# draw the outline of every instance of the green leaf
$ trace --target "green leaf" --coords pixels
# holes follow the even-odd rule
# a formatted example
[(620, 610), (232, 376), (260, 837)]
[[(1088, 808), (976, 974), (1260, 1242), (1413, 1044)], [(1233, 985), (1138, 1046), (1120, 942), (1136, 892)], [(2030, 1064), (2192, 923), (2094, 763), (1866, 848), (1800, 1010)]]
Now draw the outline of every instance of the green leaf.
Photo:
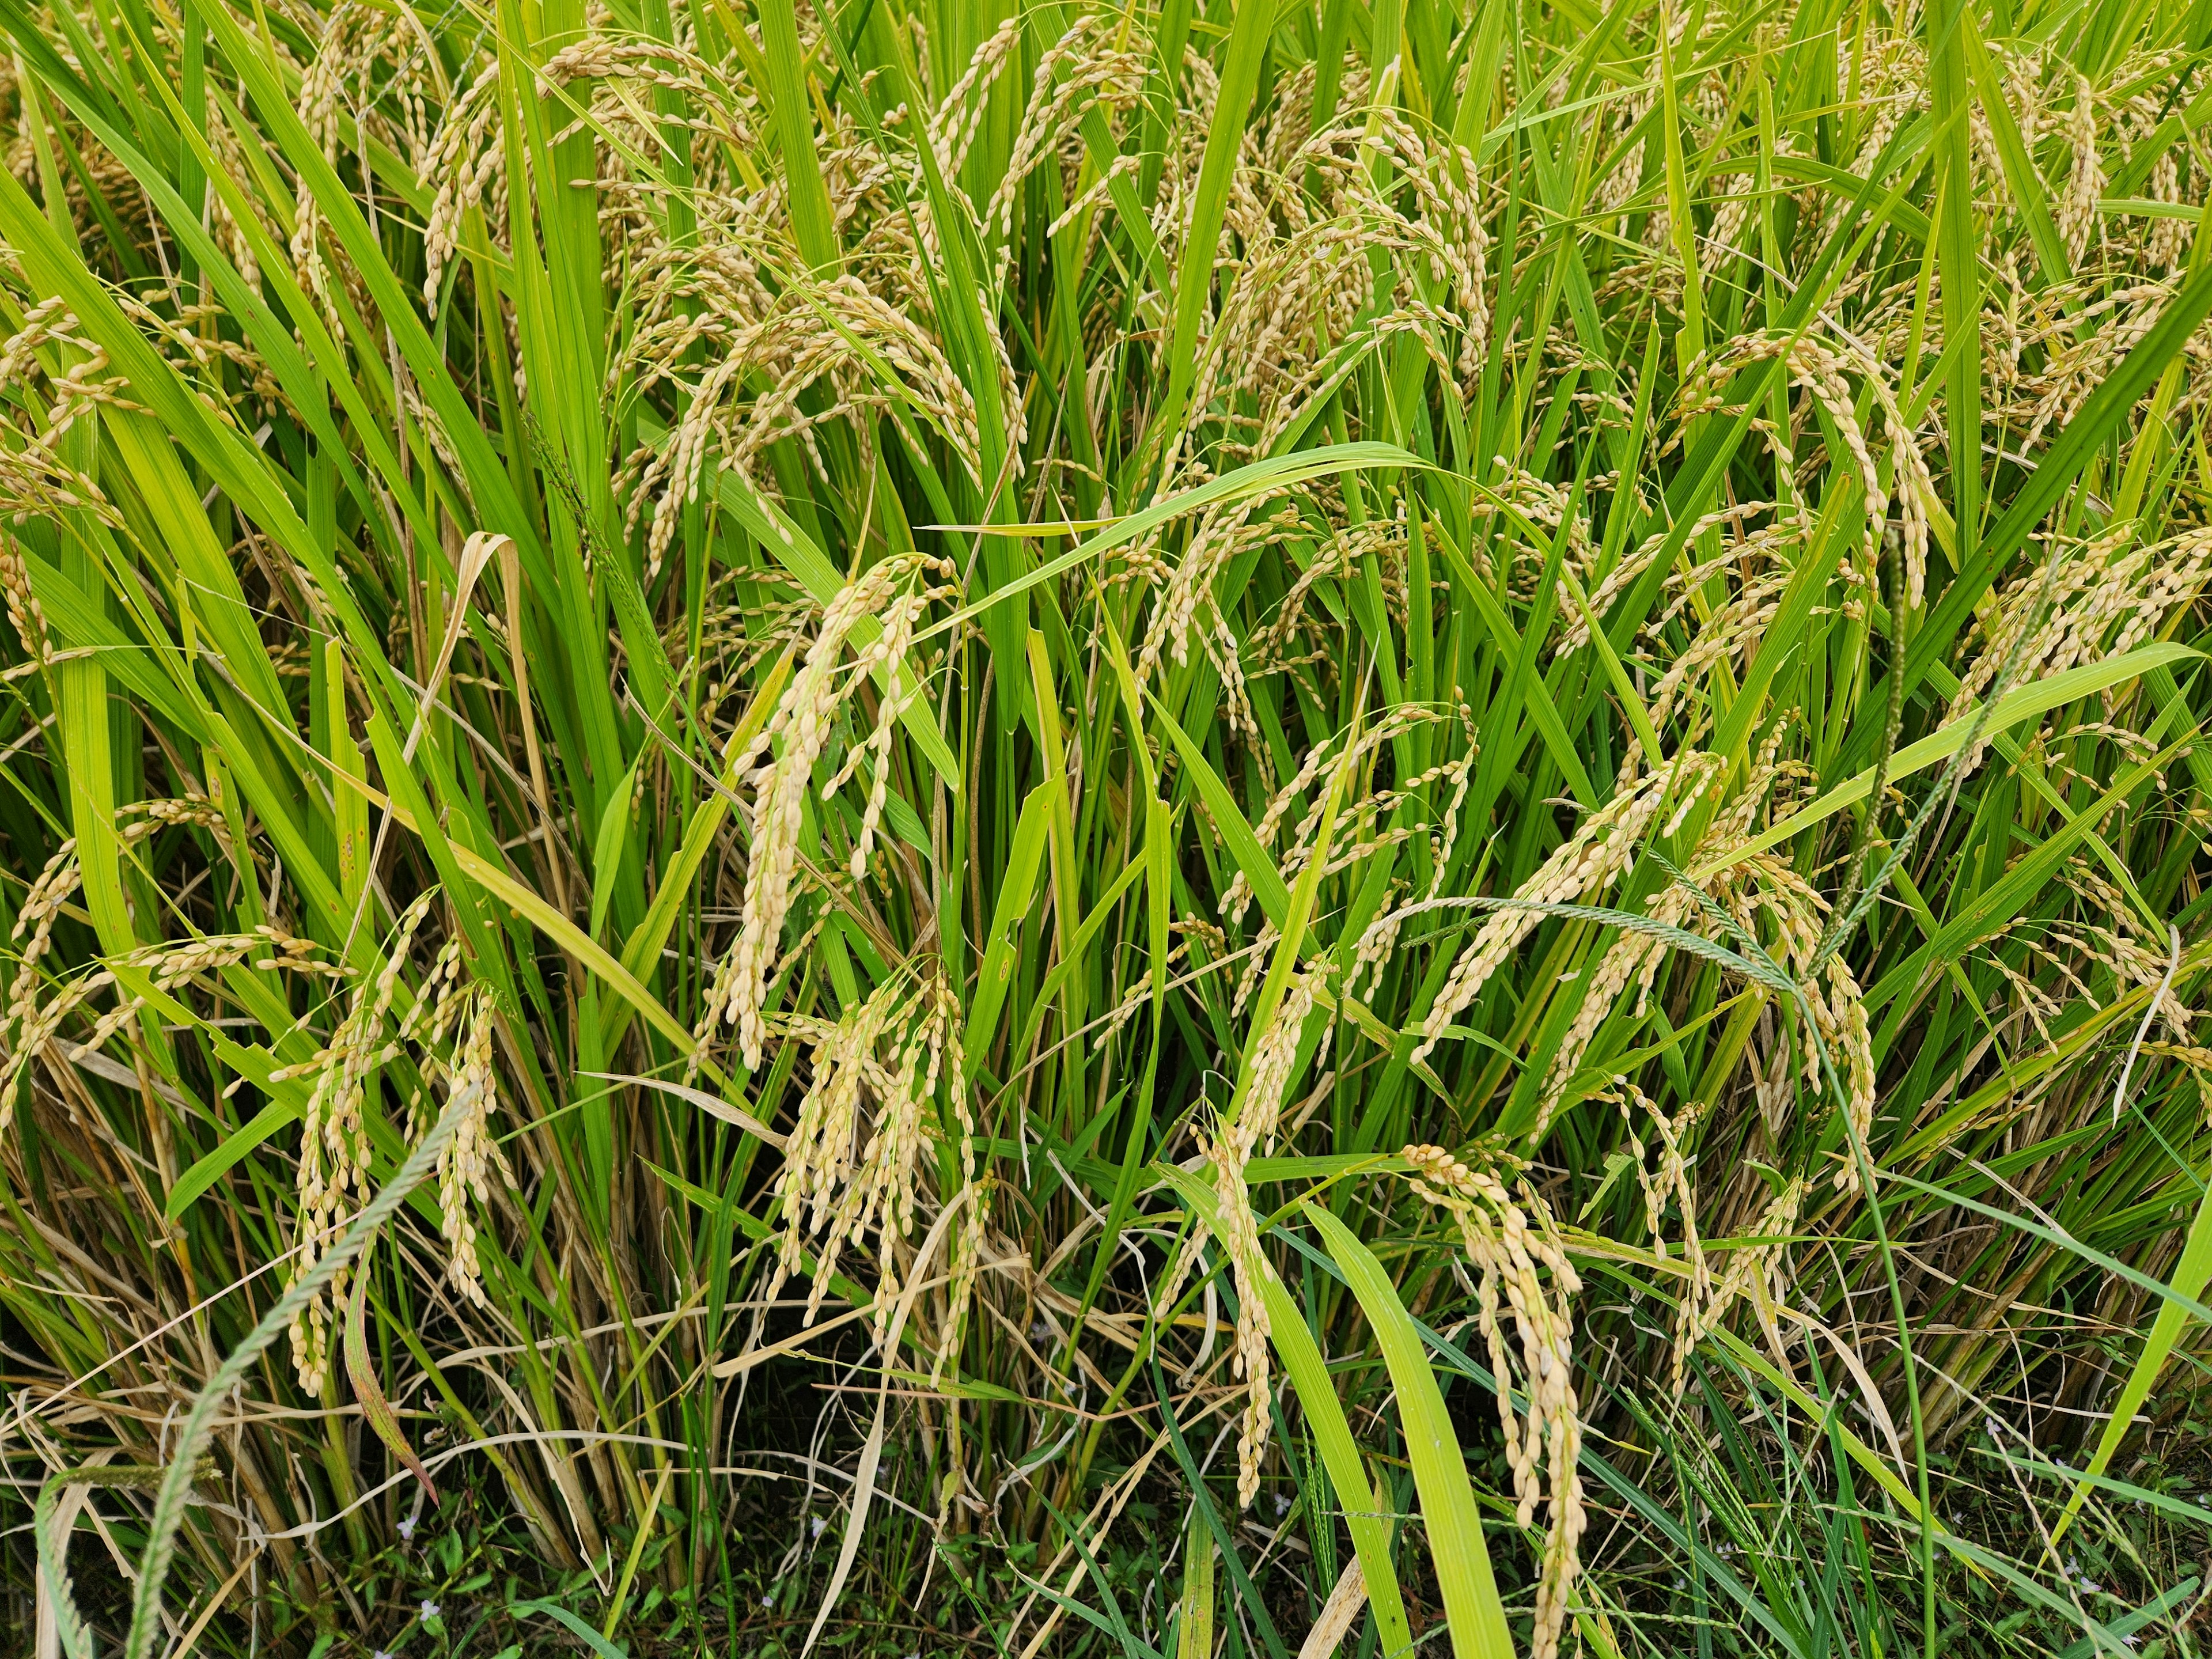
[(813, 118), (806, 86), (807, 58), (799, 44), (793, 0), (762, 0), (757, 10), (763, 37), (763, 55), (769, 70), (769, 88), (787, 185), (792, 226), (802, 254), (818, 272), (836, 265), (839, 255), (830, 204), (815, 149)]
[(1264, 64), (1267, 41), (1276, 15), (1273, 0), (1237, 0), (1200, 169), (1193, 209), (1176, 275), (1175, 322), (1167, 396), (1153, 426), (1161, 441), (1168, 441), (1182, 420), (1199, 356), (1199, 328), (1211, 290), (1233, 168), (1245, 139), (1247, 118)]
[[(2179, 660), (2203, 654), (2191, 647), (2162, 641), (2073, 668), (2017, 688), (1999, 700), (1985, 722), (1984, 736), (1991, 736)], [(1729, 853), (1723, 862), (1698, 866), (1692, 878), (1700, 882), (1717, 872), (1783, 842), (1839, 811), (1866, 799), (1875, 769), (1869, 767)], [(1898, 781), (1958, 752), (1974, 727), (1976, 711), (1970, 708), (1924, 738), (1898, 750), (1889, 763), (1888, 780)]]
[[(1360, 1454), (1318, 1341), (1296, 1300), (1263, 1256), (1260, 1284), (1270, 1323), (1270, 1339), (1297, 1395), (1353, 1540), (1384, 1653), (1407, 1652), (1412, 1638), (1401, 1588), (1392, 1562), (1391, 1527)], [(1219, 1200), (1210, 1182), (1195, 1172), (1175, 1169), (1164, 1172), (1179, 1196), (1214, 1236), (1221, 1241)], [(1248, 1172), (1254, 1180), (1295, 1178), (1255, 1161)]]
[(1025, 799), (999, 888), (982, 961), (970, 1000), (963, 1048), (971, 1080), (980, 1068), (992, 1042), (1013, 975), (1016, 934), (1029, 909), (1050, 830), (1052, 803), (1048, 786), (1040, 785)]
[[(1218, 503), (1249, 499), (1259, 495), (1283, 490), (1318, 477), (1378, 467), (1427, 471), (1429, 464), (1394, 444), (1358, 441), (1275, 456), (1249, 463), (1200, 485), (1152, 502), (1068, 551), (992, 591), (988, 599), (963, 608), (915, 633), (917, 644), (962, 625), (1006, 599), (1051, 581), (1110, 550), (1130, 543), (1178, 517)], [(960, 529), (963, 526), (922, 526), (924, 529)], [(1007, 527), (985, 527), (986, 534)]]
[(2164, 1370), (2190, 1315), (2185, 1303), (2200, 1299), (2212, 1275), (2212, 1187), (2208, 1188), (2199, 1202), (2197, 1212), (2166, 1287), (2170, 1294), (2162, 1299), (2148, 1336), (2109, 1413), (2104, 1430), (2081, 1478), (2052, 1531), (2054, 1540), (2071, 1524), (2094, 1482), (2103, 1474), (2134, 1425), (2136, 1416)]
[(1513, 1659), (1513, 1649), (1462, 1454), (1419, 1332), (1376, 1257), (1325, 1206), (1313, 1204), (1304, 1210), (1353, 1292), (1382, 1351), (1397, 1397), (1407, 1455), (1413, 1469), (1455, 1653), (1461, 1659)]
[(1267, 917), (1280, 930), (1290, 920), (1291, 892), (1274, 864), (1228, 790), (1203, 753), (1156, 698), (1155, 714), (1176, 749), (1214, 823)]
[(600, 1659), (631, 1659), (627, 1649), (607, 1639), (574, 1613), (552, 1600), (519, 1601), (509, 1603), (508, 1611), (516, 1615), (544, 1615), (566, 1628)]
[(607, 795), (594, 842), (593, 879), (589, 933), (595, 939), (601, 935), (613, 895), (623, 855), (629, 821), (635, 808), (635, 787), (641, 757)]

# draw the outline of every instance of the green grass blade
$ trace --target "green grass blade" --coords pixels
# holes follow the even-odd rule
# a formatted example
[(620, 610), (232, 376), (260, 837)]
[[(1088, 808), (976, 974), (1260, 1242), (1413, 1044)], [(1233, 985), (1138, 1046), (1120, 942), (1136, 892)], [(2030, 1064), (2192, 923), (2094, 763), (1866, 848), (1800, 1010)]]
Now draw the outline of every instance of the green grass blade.
[(1513, 1648), (1457, 1437), (1420, 1340), (1390, 1279), (1370, 1250), (1324, 1206), (1309, 1204), (1305, 1212), (1340, 1267), (1373, 1330), (1396, 1390), (1408, 1460), (1412, 1465), (1455, 1653), (1462, 1659), (1511, 1659)]

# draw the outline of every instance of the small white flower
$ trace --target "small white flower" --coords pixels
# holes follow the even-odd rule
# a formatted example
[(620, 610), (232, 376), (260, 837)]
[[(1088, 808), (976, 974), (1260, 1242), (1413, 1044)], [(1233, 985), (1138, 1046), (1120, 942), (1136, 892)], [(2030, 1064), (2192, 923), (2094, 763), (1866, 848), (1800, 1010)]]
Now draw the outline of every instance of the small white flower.
[(426, 1599), (421, 1604), (419, 1615), (422, 1620), (427, 1622), (440, 1617), (441, 1610), (439, 1605), (434, 1601)]
[(819, 1515), (810, 1516), (812, 1537), (819, 1538), (826, 1528), (826, 1519)]
[(1291, 1501), (1287, 1496), (1279, 1493), (1274, 1498), (1275, 1512), (1279, 1519), (1287, 1514), (1291, 1505)]
[(772, 1594), (763, 1597), (762, 1605), (765, 1609), (773, 1610), (775, 1606)]
[(404, 1541), (410, 1541), (418, 1523), (418, 1518), (416, 1515), (410, 1514), (398, 1522), (397, 1531)]

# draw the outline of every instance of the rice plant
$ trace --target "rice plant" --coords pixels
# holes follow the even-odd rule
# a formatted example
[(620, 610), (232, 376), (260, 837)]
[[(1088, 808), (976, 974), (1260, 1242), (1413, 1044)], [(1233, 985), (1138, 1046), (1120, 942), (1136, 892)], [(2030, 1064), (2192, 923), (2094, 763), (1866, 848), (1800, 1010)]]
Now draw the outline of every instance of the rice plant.
[(2123, 0), (0, 0), (11, 52), (0, 192), (0, 1649), (28, 1655), (847, 1654), (1350, 1659), (2200, 1652), (2212, 1586), (2206, 994), (2212, 419), (2212, 10)]

